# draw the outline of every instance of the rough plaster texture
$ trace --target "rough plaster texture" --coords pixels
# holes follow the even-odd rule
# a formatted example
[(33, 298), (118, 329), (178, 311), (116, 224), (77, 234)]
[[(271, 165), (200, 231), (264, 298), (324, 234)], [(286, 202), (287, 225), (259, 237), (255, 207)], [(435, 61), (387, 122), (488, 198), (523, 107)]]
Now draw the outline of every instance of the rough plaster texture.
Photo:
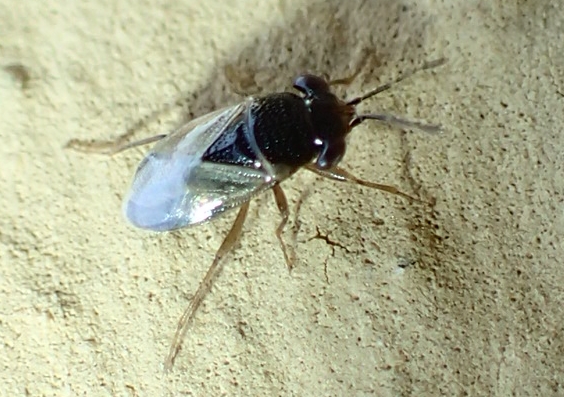
[[(0, 0), (0, 395), (5, 396), (220, 396), (309, 396), (564, 395), (563, 157), (564, 139), (564, 6), (561, 1), (419, 1), (373, 0), (361, 1), (245, 0), (209, 3), (173, 0), (52, 2)], [(267, 92), (289, 88), (291, 78), (303, 70), (341, 77), (362, 70), (355, 83), (338, 91), (351, 96), (391, 78), (415, 64), (441, 56), (450, 58), (446, 67), (418, 75), (361, 106), (444, 124), (443, 135), (433, 136), (367, 123), (353, 132), (344, 166), (367, 179), (395, 184), (436, 204), (431, 208), (376, 191), (324, 181), (304, 171), (284, 185), (295, 215), (286, 235), (296, 249), (297, 265), (289, 275), (273, 232), (279, 218), (270, 193), (255, 201), (239, 248), (227, 259), (224, 271), (196, 318), (172, 374), (163, 374), (161, 365), (177, 321), (205, 272), (233, 217), (172, 234), (153, 234), (130, 228), (122, 218), (119, 204), (144, 150), (137, 149), (112, 157), (74, 152), (63, 147), (69, 139), (114, 139), (133, 128), (136, 139), (167, 131), (183, 120), (240, 100), (234, 91)], [(166, 112), (159, 112), (182, 97), (186, 100)], [(146, 120), (156, 110), (159, 118)]]

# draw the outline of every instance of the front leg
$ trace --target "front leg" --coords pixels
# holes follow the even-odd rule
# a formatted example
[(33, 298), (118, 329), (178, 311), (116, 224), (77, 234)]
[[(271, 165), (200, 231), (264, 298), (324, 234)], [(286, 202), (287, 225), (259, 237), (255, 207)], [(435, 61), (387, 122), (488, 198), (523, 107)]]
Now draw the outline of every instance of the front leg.
[(337, 166), (331, 168), (326, 170), (317, 168), (313, 165), (309, 165), (305, 168), (323, 177), (334, 180), (351, 183), (381, 190), (396, 195), (403, 197), (411, 201), (423, 202), (423, 201), (401, 191), (394, 186), (375, 183), (358, 178), (347, 171)]

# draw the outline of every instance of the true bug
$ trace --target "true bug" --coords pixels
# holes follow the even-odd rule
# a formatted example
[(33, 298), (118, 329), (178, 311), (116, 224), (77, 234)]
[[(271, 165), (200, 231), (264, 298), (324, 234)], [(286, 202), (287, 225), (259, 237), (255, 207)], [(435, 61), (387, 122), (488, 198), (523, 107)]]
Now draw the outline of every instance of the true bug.
[[(289, 216), (288, 203), (280, 184), (301, 168), (305, 168), (321, 176), (340, 181), (353, 183), (386, 191), (413, 200), (418, 200), (393, 187), (359, 179), (338, 166), (345, 152), (347, 134), (366, 119), (378, 120), (402, 127), (413, 127), (432, 132), (440, 128), (406, 120), (387, 114), (358, 114), (355, 109), (358, 104), (419, 71), (442, 65), (446, 59), (439, 59), (406, 73), (401, 77), (351, 100), (343, 101), (331, 92), (330, 86), (344, 81), (330, 81), (314, 75), (299, 75), (292, 84), (302, 95), (287, 92), (277, 93), (255, 98), (251, 97), (239, 104), (216, 111), (191, 121), (169, 134), (156, 136), (119, 147), (114, 152), (150, 143), (157, 142), (137, 168), (129, 194), (124, 201), (124, 212), (129, 221), (137, 227), (157, 231), (168, 231), (195, 225), (212, 219), (230, 209), (240, 208), (233, 225), (220, 246), (212, 263), (188, 307), (182, 315), (165, 363), (166, 370), (171, 368), (191, 321), (221, 268), (221, 259), (233, 248), (239, 237), (248, 211), (250, 199), (260, 193), (272, 188), (282, 220), (275, 231), (289, 268), (293, 265), (281, 235)], [(68, 146), (79, 147), (75, 141)]]

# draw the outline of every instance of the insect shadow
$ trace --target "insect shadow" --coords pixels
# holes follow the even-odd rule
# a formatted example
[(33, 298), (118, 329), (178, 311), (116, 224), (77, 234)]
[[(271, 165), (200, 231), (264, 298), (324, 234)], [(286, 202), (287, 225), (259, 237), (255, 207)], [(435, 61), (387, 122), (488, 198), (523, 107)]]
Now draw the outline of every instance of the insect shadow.
[(166, 370), (171, 370), (186, 333), (199, 307), (221, 269), (222, 260), (233, 248), (240, 237), (252, 197), (271, 189), (282, 219), (275, 231), (288, 268), (292, 269), (294, 258), (289, 254), (282, 235), (289, 216), (288, 202), (280, 184), (302, 168), (333, 180), (374, 188), (414, 201), (420, 200), (392, 186), (360, 179), (338, 166), (346, 151), (346, 138), (353, 129), (367, 120), (375, 120), (403, 128), (413, 128), (432, 133), (440, 130), (440, 126), (424, 124), (383, 113), (358, 113), (356, 106), (365, 100), (389, 89), (395, 84), (416, 73), (445, 64), (446, 59), (437, 59), (405, 73), (400, 77), (360, 96), (347, 100), (339, 99), (330, 88), (338, 84), (348, 84), (351, 79), (329, 81), (322, 77), (309, 74), (298, 75), (292, 86), (300, 93), (284, 92), (273, 93), (258, 97), (250, 97), (235, 105), (224, 108), (187, 122), (174, 131), (125, 144), (120, 140), (102, 147), (74, 140), (69, 142), (68, 147), (86, 151), (104, 151), (114, 154), (131, 148), (157, 142), (137, 167), (130, 191), (124, 202), (123, 210), (128, 220), (137, 227), (155, 231), (170, 231), (192, 226), (209, 221), (230, 210), (240, 208), (234, 222), (216, 253), (212, 263), (180, 320), (164, 365)]

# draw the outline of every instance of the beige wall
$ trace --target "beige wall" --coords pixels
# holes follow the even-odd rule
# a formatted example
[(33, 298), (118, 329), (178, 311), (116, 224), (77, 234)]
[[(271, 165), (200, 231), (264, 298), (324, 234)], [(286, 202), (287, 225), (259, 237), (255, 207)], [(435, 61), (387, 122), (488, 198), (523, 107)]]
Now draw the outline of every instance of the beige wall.
[[(562, 182), (564, 105), (563, 7), (560, 1), (402, 1), (382, 0), (360, 1), (241, 0), (235, 2), (153, 1), (40, 2), (0, 0), (0, 395), (158, 396), (163, 395), (425, 396), (448, 395), (564, 395), (563, 327), (564, 307)], [(352, 96), (397, 76), (402, 71), (443, 55), (449, 59), (447, 66), (415, 76), (360, 107), (443, 124), (443, 134), (434, 136), (367, 123), (353, 131), (343, 166), (362, 177), (397, 187), (437, 203), (431, 208), (376, 191), (333, 183), (303, 171), (284, 184), (294, 215), (298, 201), (306, 197), (285, 238), (295, 238), (296, 266), (290, 275), (273, 232), (279, 219), (270, 192), (253, 202), (240, 247), (226, 259), (224, 271), (196, 317), (171, 375), (160, 369), (178, 319), (208, 267), (231, 222), (232, 215), (203, 226), (169, 234), (153, 234), (130, 228), (121, 215), (121, 199), (144, 149), (135, 149), (113, 157), (80, 153), (63, 148), (69, 139), (114, 139), (144, 120), (135, 130), (136, 139), (168, 131), (183, 120), (238, 101), (237, 91), (265, 93), (289, 88), (294, 75), (307, 70), (340, 78), (360, 69), (359, 78), (338, 94)], [(151, 121), (147, 116), (182, 98), (188, 98)]]

